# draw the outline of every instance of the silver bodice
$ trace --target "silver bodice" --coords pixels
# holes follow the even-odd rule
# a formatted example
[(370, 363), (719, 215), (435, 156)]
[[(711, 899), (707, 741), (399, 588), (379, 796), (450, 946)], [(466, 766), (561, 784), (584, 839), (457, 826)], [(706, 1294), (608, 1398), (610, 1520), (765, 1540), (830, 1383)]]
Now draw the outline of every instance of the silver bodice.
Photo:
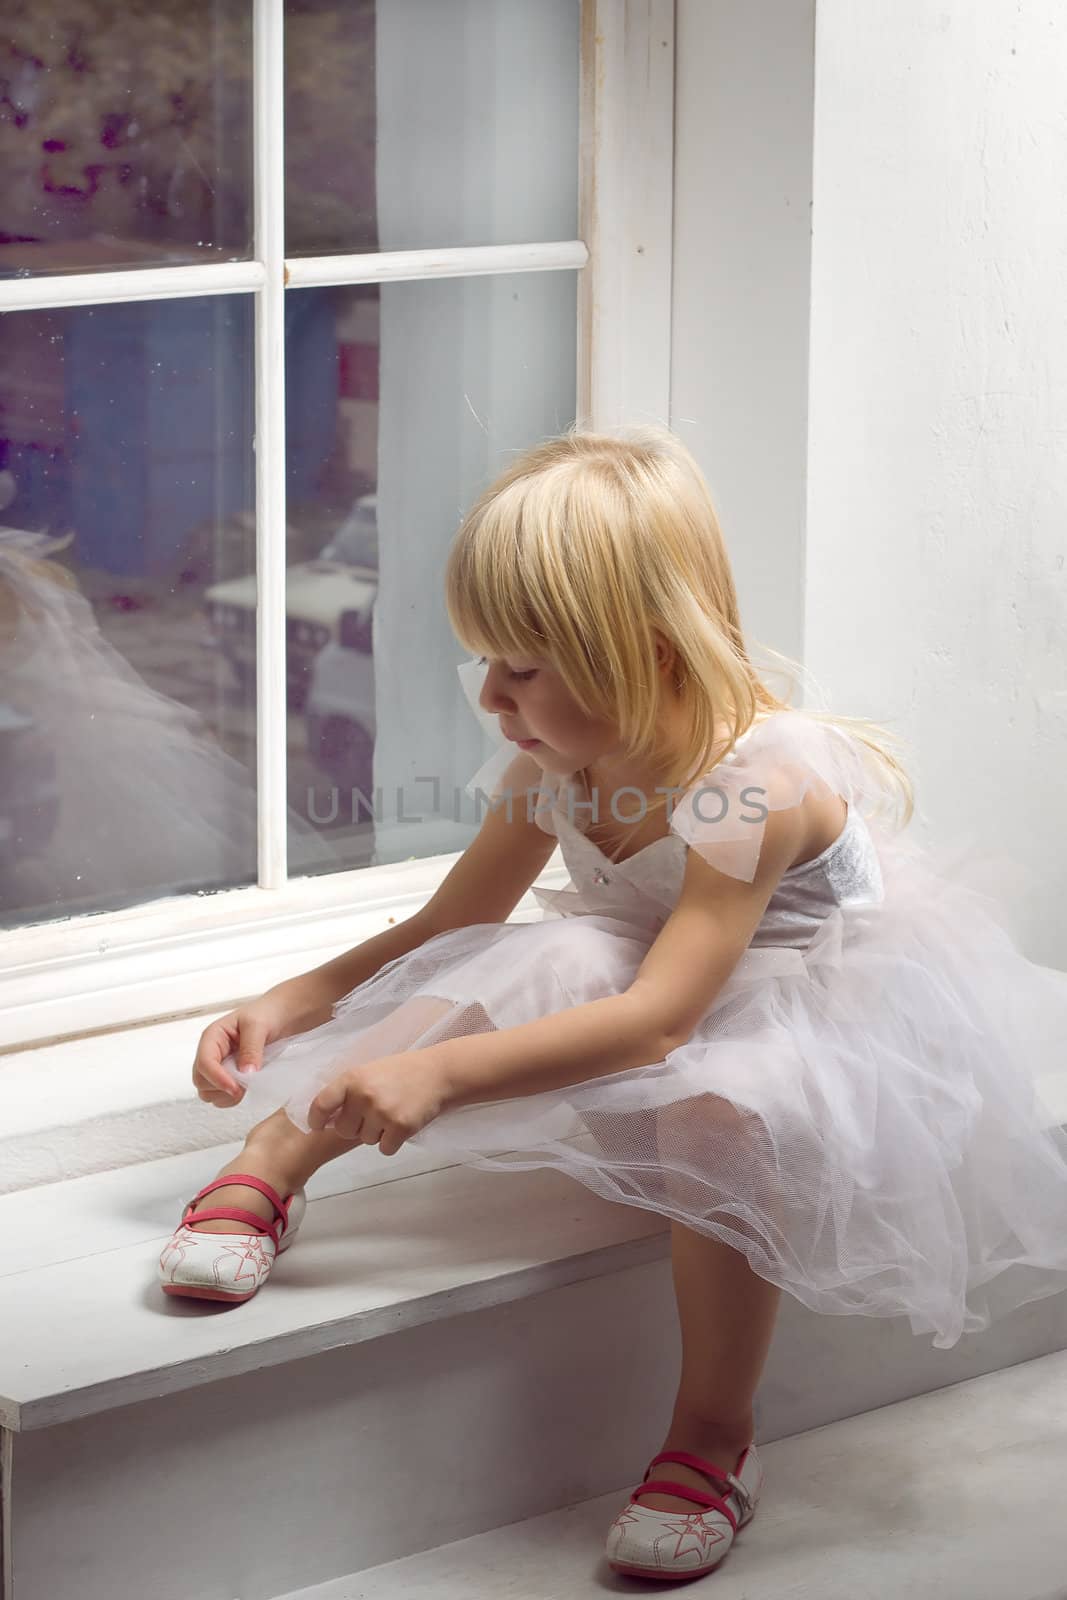
[[(564, 861), (572, 882), (562, 890), (532, 889), (547, 914), (561, 916), (594, 914), (617, 919), (654, 936), (677, 904), (684, 878), (687, 843), (674, 831), (654, 841), (624, 862), (612, 862), (567, 815), (562, 805), (555, 805), (546, 819), (557, 836)], [(750, 943), (750, 948), (783, 947), (804, 950), (826, 917), (837, 907), (879, 904), (884, 892), (878, 855), (864, 816), (853, 805), (837, 838), (815, 858), (788, 869), (779, 882)]]

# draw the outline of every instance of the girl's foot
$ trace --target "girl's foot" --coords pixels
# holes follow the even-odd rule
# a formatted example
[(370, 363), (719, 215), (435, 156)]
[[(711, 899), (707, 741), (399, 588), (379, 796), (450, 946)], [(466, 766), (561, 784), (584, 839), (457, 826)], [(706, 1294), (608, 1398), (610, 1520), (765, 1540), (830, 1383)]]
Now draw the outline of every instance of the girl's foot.
[[(276, 1213), (271, 1201), (257, 1189), (237, 1183), (220, 1187), (200, 1201), (186, 1214), (185, 1225), (195, 1231), (223, 1234), (254, 1234), (257, 1230), (250, 1224), (219, 1218), (210, 1218), (197, 1223), (197, 1211), (202, 1204), (205, 1209), (231, 1207), (248, 1211), (268, 1222), (273, 1221)], [(244, 1153), (219, 1171), (220, 1178), (230, 1172), (249, 1174), (260, 1178), (272, 1187), (283, 1198), (301, 1186), (284, 1173), (281, 1162), (264, 1158), (253, 1152)]]
[[(286, 1128), (273, 1117), (268, 1125), (253, 1130), (239, 1155), (219, 1171), (218, 1178), (230, 1173), (254, 1176), (266, 1182), (283, 1198), (303, 1187), (317, 1164), (308, 1165), (307, 1139), (285, 1118)], [(196, 1220), (197, 1210), (229, 1207), (246, 1210), (268, 1222), (274, 1221), (275, 1213), (270, 1200), (255, 1188), (237, 1183), (215, 1190), (186, 1215), (185, 1224), (196, 1231), (233, 1234), (252, 1234), (256, 1231), (251, 1225), (223, 1219)]]
[[(643, 1486), (659, 1483), (689, 1484), (692, 1469), (682, 1461), (651, 1459), (643, 1480), (608, 1530), (605, 1553), (612, 1569), (625, 1575), (660, 1580), (690, 1580), (715, 1570), (730, 1550), (737, 1534), (755, 1515), (765, 1479), (755, 1446), (742, 1447), (726, 1469), (706, 1457), (717, 1452), (710, 1445), (698, 1459), (707, 1469), (694, 1484), (691, 1498), (643, 1491)], [(672, 1445), (666, 1453), (697, 1454)], [(677, 1437), (673, 1427), (669, 1439)]]
[[(739, 1458), (753, 1439), (753, 1431), (750, 1427), (740, 1431), (692, 1424), (674, 1423), (659, 1451), (686, 1451), (728, 1472), (735, 1473)], [(705, 1493), (720, 1493), (719, 1488), (702, 1472), (685, 1464), (672, 1462), (656, 1469), (655, 1476), (690, 1486)], [(655, 1493), (641, 1498), (640, 1504), (648, 1509), (690, 1513), (698, 1509), (693, 1503), (675, 1495)]]
[[(160, 1254), (158, 1272), (164, 1295), (235, 1304), (251, 1298), (268, 1278), (278, 1254), (288, 1248), (305, 1215), (304, 1176), (292, 1140), (273, 1125), (264, 1132), (254, 1129), (239, 1157), (222, 1169), (219, 1179), (231, 1172), (247, 1181), (230, 1183), (213, 1181), (183, 1211), (183, 1218)], [(200, 1209), (210, 1212), (221, 1208), (225, 1215), (207, 1216), (198, 1224), (195, 1217)], [(254, 1218), (263, 1219), (257, 1228)]]

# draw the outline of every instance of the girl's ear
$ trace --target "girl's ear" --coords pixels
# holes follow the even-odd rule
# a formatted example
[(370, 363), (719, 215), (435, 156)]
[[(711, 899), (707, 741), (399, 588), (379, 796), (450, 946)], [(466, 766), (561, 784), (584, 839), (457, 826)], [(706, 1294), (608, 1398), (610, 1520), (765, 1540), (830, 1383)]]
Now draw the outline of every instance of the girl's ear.
[(673, 669), (676, 657), (676, 652), (673, 646), (658, 633), (654, 634), (656, 645), (656, 667), (658, 673), (668, 673)]

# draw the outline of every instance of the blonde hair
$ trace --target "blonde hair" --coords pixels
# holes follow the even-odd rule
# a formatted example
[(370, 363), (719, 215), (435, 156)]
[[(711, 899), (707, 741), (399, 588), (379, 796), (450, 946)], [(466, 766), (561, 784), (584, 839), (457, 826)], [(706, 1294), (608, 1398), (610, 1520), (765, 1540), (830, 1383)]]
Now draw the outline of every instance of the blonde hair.
[[(750, 659), (741, 627), (734, 578), (709, 488), (689, 450), (667, 429), (646, 427), (605, 434), (572, 430), (524, 452), (492, 483), (465, 517), (448, 554), (444, 593), (451, 626), (466, 649), (491, 656), (530, 655), (549, 660), (583, 712), (615, 723), (628, 755), (664, 772), (663, 788), (679, 789), (717, 764), (758, 717), (793, 708), (766, 685)], [(813, 720), (838, 726), (854, 736), (903, 806), (903, 827), (914, 813), (914, 789), (885, 729), (865, 719), (804, 710)], [(664, 749), (660, 736), (661, 676), (656, 669), (655, 632), (675, 648), (677, 689), (685, 729), (684, 748)], [(724, 724), (731, 731), (725, 747), (715, 731)], [(791, 670), (798, 664), (772, 651)], [(648, 809), (667, 805), (664, 795)]]

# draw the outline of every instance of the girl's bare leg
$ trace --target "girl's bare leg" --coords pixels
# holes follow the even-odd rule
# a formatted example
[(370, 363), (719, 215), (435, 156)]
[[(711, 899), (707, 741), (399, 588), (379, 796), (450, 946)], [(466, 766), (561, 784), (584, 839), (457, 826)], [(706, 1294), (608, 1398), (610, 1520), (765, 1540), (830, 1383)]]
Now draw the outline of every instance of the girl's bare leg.
[[(281, 1108), (250, 1130), (243, 1149), (235, 1159), (219, 1170), (219, 1176), (235, 1173), (248, 1173), (269, 1183), (282, 1198), (303, 1187), (319, 1167), (355, 1146), (332, 1132), (304, 1133), (293, 1124)], [(206, 1208), (225, 1205), (247, 1210), (267, 1220), (274, 1219), (274, 1207), (260, 1191), (245, 1185), (236, 1184), (215, 1190), (201, 1202)], [(197, 1224), (195, 1209), (187, 1219), (188, 1225), (206, 1232), (251, 1234), (255, 1231), (249, 1224), (213, 1218)]]
[[(671, 1220), (672, 1271), (682, 1339), (682, 1372), (673, 1417), (661, 1450), (686, 1450), (732, 1472), (740, 1453), (754, 1438), (754, 1397), (771, 1343), (781, 1290), (756, 1274), (740, 1251)], [(708, 1477), (682, 1464), (670, 1463), (654, 1470), (652, 1476), (663, 1476), (711, 1493)], [(641, 1498), (641, 1504), (653, 1509), (694, 1512), (700, 1508), (676, 1496), (656, 1494)]]
[[(303, 1133), (280, 1108), (250, 1131), (240, 1154), (216, 1174), (246, 1173), (268, 1182), (282, 1198), (305, 1186), (311, 1175), (327, 1162), (357, 1146), (331, 1132)], [(391, 1015), (351, 1039), (340, 1056), (338, 1068), (389, 1055), (415, 1046), (414, 1041), (454, 1008), (451, 1002), (428, 996), (416, 996), (400, 1005)], [(272, 1221), (275, 1208), (259, 1190), (237, 1183), (212, 1192), (202, 1203), (206, 1209), (224, 1205), (246, 1210)], [(221, 1219), (196, 1224), (196, 1210), (188, 1216), (188, 1225), (208, 1233), (254, 1233), (252, 1226)]]

